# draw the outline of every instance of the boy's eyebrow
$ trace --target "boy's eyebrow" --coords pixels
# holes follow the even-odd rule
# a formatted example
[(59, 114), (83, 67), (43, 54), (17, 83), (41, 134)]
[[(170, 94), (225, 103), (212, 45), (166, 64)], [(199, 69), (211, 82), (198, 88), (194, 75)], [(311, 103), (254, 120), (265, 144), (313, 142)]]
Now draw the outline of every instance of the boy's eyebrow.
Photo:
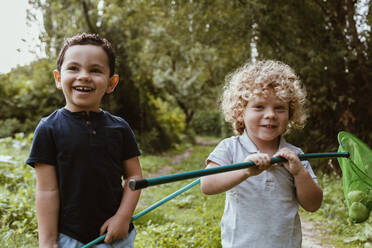
[[(101, 64), (95, 63), (88, 66), (91, 67), (96, 67), (105, 68), (105, 66)], [(80, 63), (73, 61), (69, 62), (65, 65), (67, 66), (76, 65), (80, 65)]]
[(95, 64), (90, 65), (90, 67), (96, 67), (105, 68), (105, 66), (100, 64), (95, 63)]
[(266, 102), (266, 100), (260, 99), (255, 99), (250, 101), (252, 102), (250, 103), (255, 104), (260, 104)]
[[(266, 103), (266, 100), (264, 99), (259, 99), (255, 100), (252, 100), (251, 103), (254, 104), (262, 104)], [(288, 103), (284, 101), (278, 101), (278, 100), (274, 102), (274, 104), (279, 105), (285, 105)]]
[(68, 65), (76, 65), (74, 64), (78, 65), (79, 63), (72, 61), (65, 64)]

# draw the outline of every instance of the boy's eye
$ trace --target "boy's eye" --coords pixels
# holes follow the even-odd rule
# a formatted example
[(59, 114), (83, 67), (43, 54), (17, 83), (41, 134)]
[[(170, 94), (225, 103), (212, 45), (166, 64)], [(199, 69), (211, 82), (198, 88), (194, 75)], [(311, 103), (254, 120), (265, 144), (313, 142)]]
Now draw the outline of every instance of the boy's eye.
[(91, 72), (96, 73), (100, 73), (103, 72), (99, 69), (92, 69)]
[(78, 67), (74, 66), (71, 66), (66, 69), (74, 71), (78, 70)]
[(257, 109), (263, 109), (265, 107), (262, 105), (255, 105), (254, 108)]
[(288, 109), (284, 106), (277, 106), (275, 109), (279, 111), (285, 111)]

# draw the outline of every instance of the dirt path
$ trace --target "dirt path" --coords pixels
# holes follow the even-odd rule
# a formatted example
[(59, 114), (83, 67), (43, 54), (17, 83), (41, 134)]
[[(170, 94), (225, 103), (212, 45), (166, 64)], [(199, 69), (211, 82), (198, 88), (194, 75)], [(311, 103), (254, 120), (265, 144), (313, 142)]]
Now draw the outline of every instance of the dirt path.
[(316, 228), (316, 224), (304, 216), (301, 216), (302, 236), (303, 241), (302, 242), (302, 248), (335, 248), (335, 246), (328, 244), (328, 240), (326, 235)]

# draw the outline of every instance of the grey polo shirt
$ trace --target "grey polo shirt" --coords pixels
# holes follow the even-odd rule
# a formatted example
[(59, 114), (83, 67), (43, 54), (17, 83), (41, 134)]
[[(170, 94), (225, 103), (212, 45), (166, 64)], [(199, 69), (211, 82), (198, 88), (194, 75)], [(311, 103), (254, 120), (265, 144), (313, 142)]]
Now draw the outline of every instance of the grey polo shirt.
[[(250, 177), (238, 185), (226, 192), (226, 197), (224, 213), (221, 222), (221, 232), (222, 246), (225, 248), (245, 248), (249, 247), (256, 248), (281, 248), (301, 247), (302, 236), (300, 219), (298, 213), (298, 204), (296, 199), (294, 177), (281, 165), (277, 165), (274, 169), (267, 170), (256, 176)], [(260, 152), (245, 132), (240, 136), (235, 136), (222, 140), (212, 153), (208, 156), (207, 161), (212, 161), (220, 165), (225, 165), (243, 162), (246, 157), (250, 154)], [(286, 147), (294, 151), (298, 154), (303, 153), (301, 149), (290, 144), (281, 138), (279, 149)], [(308, 161), (302, 161), (303, 166), (306, 168), (316, 182), (316, 178)]]

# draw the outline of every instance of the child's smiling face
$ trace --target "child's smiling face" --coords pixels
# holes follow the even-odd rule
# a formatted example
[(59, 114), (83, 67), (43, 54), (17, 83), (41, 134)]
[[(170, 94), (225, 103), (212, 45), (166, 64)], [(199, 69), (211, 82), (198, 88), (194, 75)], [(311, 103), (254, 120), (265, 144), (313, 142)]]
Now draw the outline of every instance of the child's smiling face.
[(102, 47), (92, 45), (73, 45), (66, 50), (63, 63), (60, 72), (54, 70), (54, 75), (57, 88), (63, 91), (66, 101), (66, 108), (72, 112), (85, 111), (93, 111), (98, 112), (102, 97), (106, 93), (111, 93), (114, 89), (118, 81), (118, 76), (116, 75), (110, 77), (110, 71), (108, 59), (108, 56)]
[(272, 142), (279, 143), (278, 136), (284, 133), (287, 127), (289, 119), (289, 104), (281, 100), (274, 94), (273, 90), (269, 90), (271, 91), (267, 97), (259, 96), (252, 98), (248, 103), (245, 110), (244, 115), (244, 119), (245, 129), (248, 135), (256, 145), (264, 143)]

